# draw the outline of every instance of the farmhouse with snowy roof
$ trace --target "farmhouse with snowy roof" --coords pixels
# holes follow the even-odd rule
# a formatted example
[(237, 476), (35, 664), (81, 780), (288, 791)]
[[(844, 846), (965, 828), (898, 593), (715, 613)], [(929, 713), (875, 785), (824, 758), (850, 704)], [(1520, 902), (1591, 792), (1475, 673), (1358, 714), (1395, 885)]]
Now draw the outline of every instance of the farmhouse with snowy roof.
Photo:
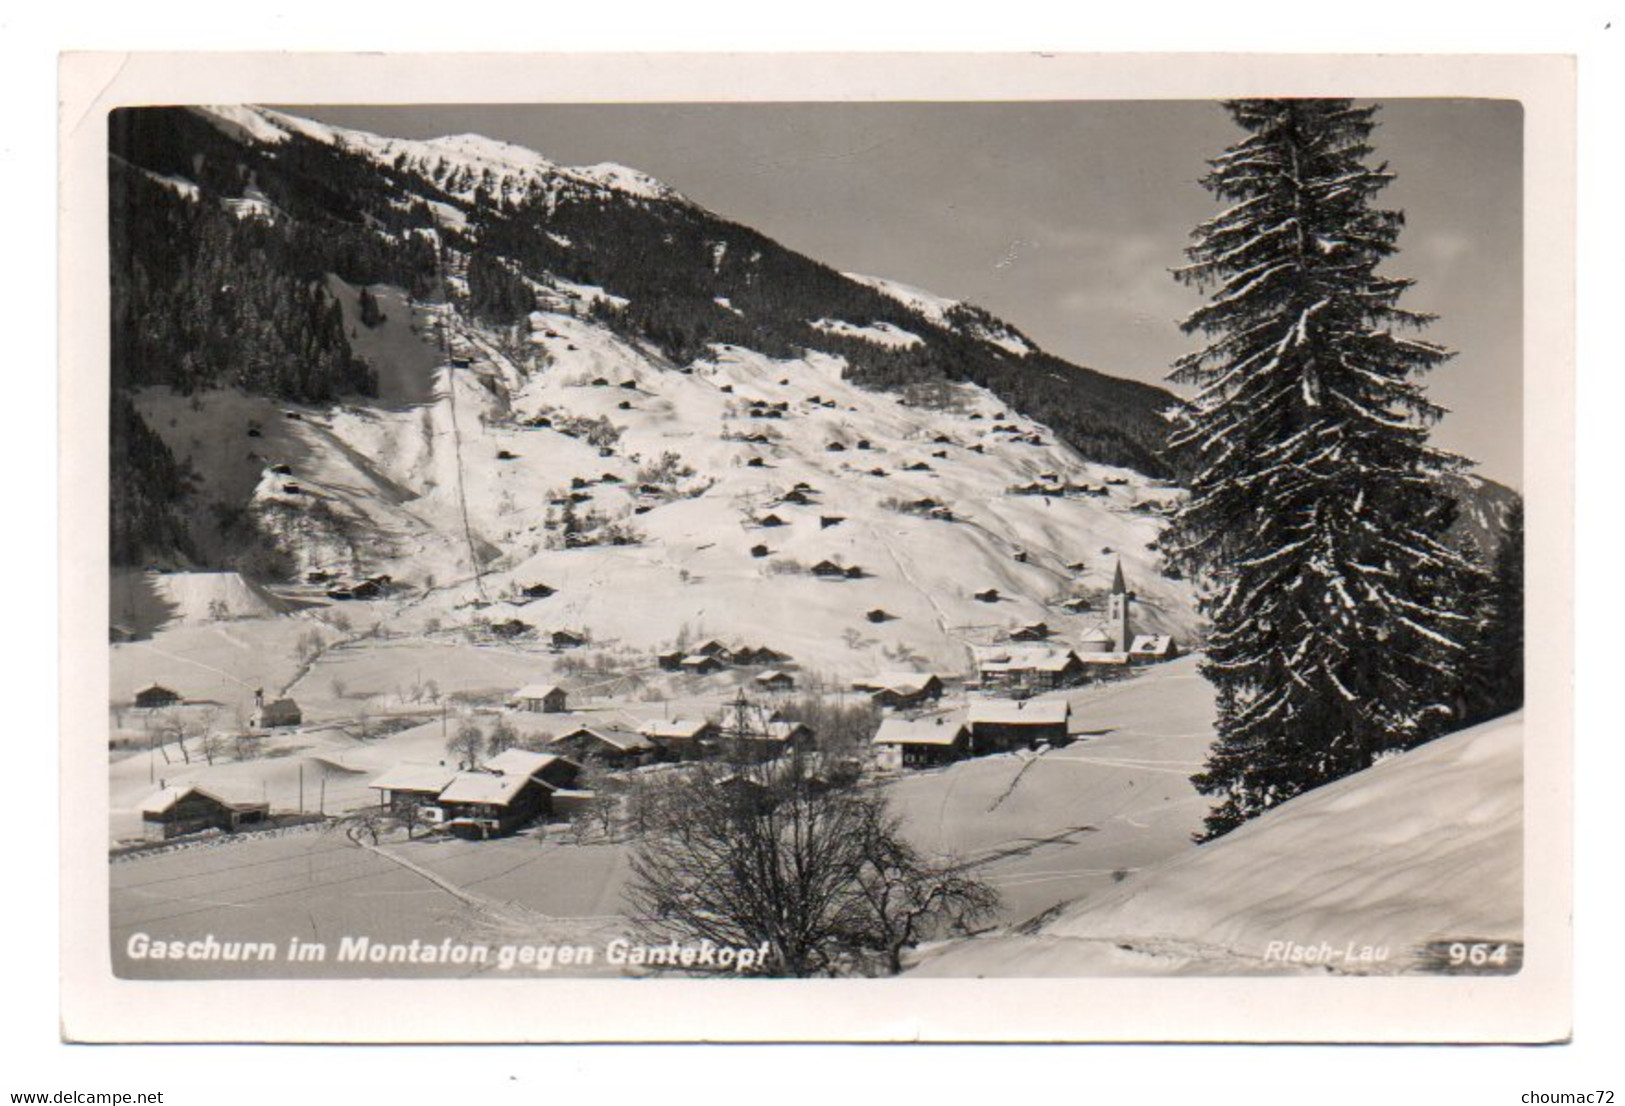
[(970, 731), (963, 718), (940, 714), (932, 717), (914, 718), (891, 716), (884, 720), (872, 741), (877, 765), (884, 768), (924, 768), (949, 763), (965, 758), (970, 753)]
[(938, 676), (928, 673), (906, 672), (890, 672), (852, 682), (854, 690), (870, 691), (872, 702), (884, 708), (899, 709), (919, 706), (927, 701), (940, 699), (944, 686)]
[(513, 701), (516, 708), (523, 711), (538, 713), (564, 713), (567, 709), (567, 692), (562, 688), (555, 685), (531, 684), (521, 688), (516, 692)]
[(484, 838), (509, 834), (552, 809), (553, 794), (569, 787), (579, 775), (580, 766), (564, 756), (512, 748), (490, 759), (483, 767), (456, 772), (435, 800), (445, 826), (456, 835)]
[(702, 758), (719, 737), (719, 730), (715, 723), (705, 719), (680, 719), (652, 720), (639, 727), (639, 732), (652, 743), (662, 760), (689, 760)]
[(180, 700), (179, 694), (168, 688), (155, 683), (137, 692), (134, 698), (134, 706), (141, 709), (155, 709), (176, 705)]
[(758, 674), (754, 679), (754, 684), (765, 691), (780, 692), (792, 690), (796, 684), (793, 675), (781, 670), (771, 670)]
[(978, 680), (981, 687), (1016, 692), (1037, 693), (1069, 686), (1077, 681), (1084, 669), (1078, 654), (1071, 650), (1053, 645), (1033, 644), (1009, 644), (974, 649)]
[(177, 836), (214, 829), (233, 833), (244, 827), (265, 822), (269, 816), (269, 806), (266, 802), (236, 801), (197, 785), (164, 787), (141, 804), (144, 835), (148, 841), (163, 841)]
[(445, 765), (401, 764), (390, 769), (369, 783), (369, 789), (380, 792), (380, 804), (396, 811), (433, 804), (458, 771)]
[(555, 738), (547, 747), (581, 762), (598, 763), (611, 767), (632, 767), (645, 762), (652, 757), (656, 747), (650, 739), (637, 731), (615, 724), (578, 725)]
[(973, 749), (978, 753), (1007, 750), (1019, 747), (1030, 748), (1042, 742), (1057, 744), (1066, 741), (1070, 716), (1070, 704), (1064, 699), (987, 699), (971, 701), (967, 720), (971, 733)]

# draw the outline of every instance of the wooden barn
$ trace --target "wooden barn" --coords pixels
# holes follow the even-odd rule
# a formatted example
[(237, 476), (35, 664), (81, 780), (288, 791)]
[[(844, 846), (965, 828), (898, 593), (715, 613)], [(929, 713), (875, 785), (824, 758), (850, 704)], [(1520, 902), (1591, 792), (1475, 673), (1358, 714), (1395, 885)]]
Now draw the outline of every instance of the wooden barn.
[(250, 727), (257, 729), (297, 726), (302, 724), (302, 711), (293, 698), (281, 698), (257, 706), (250, 719)]
[(605, 725), (579, 726), (562, 734), (549, 743), (548, 748), (566, 755), (578, 763), (599, 764), (613, 768), (630, 768), (646, 763), (654, 756), (655, 745), (645, 736), (633, 730), (613, 725)]
[(968, 757), (970, 750), (970, 733), (963, 720), (944, 715), (913, 719), (891, 716), (883, 721), (872, 742), (877, 763), (883, 768), (925, 768), (953, 762)]
[(758, 675), (753, 679), (756, 686), (766, 691), (775, 692), (785, 692), (795, 689), (795, 680), (792, 674), (781, 670), (771, 670)]
[(940, 699), (943, 691), (942, 681), (935, 674), (906, 672), (882, 673), (881, 675), (853, 682), (854, 689), (870, 692), (872, 701), (878, 706), (890, 709), (900, 709), (921, 706), (924, 702)]
[(137, 692), (134, 698), (135, 707), (143, 709), (155, 709), (173, 706), (180, 702), (180, 695), (169, 688), (154, 684)]
[(1031, 748), (1042, 742), (1061, 744), (1067, 740), (1071, 706), (1063, 699), (1046, 700), (984, 699), (970, 703), (968, 717), (973, 751), (978, 754), (1005, 751), (1015, 748)]
[(520, 774), (532, 777), (556, 788), (572, 786), (581, 773), (581, 765), (559, 752), (538, 752), (515, 747), (506, 750), (488, 760), (483, 767), (484, 771), (508, 774)]
[(733, 653), (733, 662), (740, 665), (782, 665), (792, 660), (790, 655), (766, 646), (757, 647), (743, 646)]
[(810, 751), (814, 738), (814, 731), (804, 723), (776, 719), (768, 722), (763, 727), (745, 735), (740, 743), (743, 747), (737, 750), (748, 759), (772, 760), (794, 750)]
[(1138, 635), (1133, 638), (1129, 652), (1130, 663), (1152, 663), (1174, 659), (1180, 655), (1176, 644), (1170, 635)]
[(715, 723), (704, 719), (679, 719), (653, 720), (640, 727), (639, 732), (655, 746), (659, 759), (669, 761), (692, 760), (699, 759), (708, 753), (718, 740), (720, 732)]
[(1040, 621), (1017, 627), (1010, 632), (1009, 639), (1015, 642), (1041, 642), (1050, 637), (1052, 633), (1051, 628), (1044, 622)]
[(549, 641), (553, 648), (560, 649), (580, 647), (586, 645), (586, 639), (584, 635), (568, 630), (556, 630), (551, 633)]
[(524, 686), (516, 692), (512, 701), (517, 710), (535, 713), (563, 713), (567, 711), (567, 692), (562, 688), (555, 685), (532, 684)]
[(144, 836), (148, 841), (164, 841), (179, 836), (214, 829), (230, 833), (246, 827), (265, 823), (269, 817), (268, 803), (235, 801), (198, 786), (164, 787), (141, 805)]

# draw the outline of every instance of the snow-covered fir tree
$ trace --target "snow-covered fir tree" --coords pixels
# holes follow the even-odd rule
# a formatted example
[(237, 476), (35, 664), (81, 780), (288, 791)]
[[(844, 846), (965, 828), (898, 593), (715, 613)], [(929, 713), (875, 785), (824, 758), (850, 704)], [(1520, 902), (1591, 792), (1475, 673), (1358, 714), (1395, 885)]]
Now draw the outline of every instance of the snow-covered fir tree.
[(1308, 789), (1364, 768), (1387, 750), (1408, 748), (1461, 724), (1464, 651), (1474, 622), (1463, 609), (1477, 570), (1445, 540), (1456, 507), (1438, 479), (1464, 462), (1429, 445), (1428, 427), (1441, 416), (1415, 378), (1452, 354), (1411, 334), (1431, 319), (1397, 306), (1409, 282), (1376, 271), (1394, 251), (1404, 217), (1372, 202), (1392, 178), (1385, 165), (1367, 165), (1376, 108), (1341, 100), (1244, 100), (1224, 105), (1247, 136), (1213, 160), (1202, 184), (1228, 207), (1198, 227), (1177, 277), (1210, 297), (1181, 324), (1209, 344), (1177, 362), (1171, 378), (1197, 390), (1178, 413), (1172, 448), (1187, 451), (1195, 471), (1189, 499), (1163, 540), (1173, 562), (1204, 580), (1204, 609), (1212, 624), (1204, 673), (1218, 690), (1218, 735), (1197, 787), (1219, 801), (1205, 822), (1210, 840)]

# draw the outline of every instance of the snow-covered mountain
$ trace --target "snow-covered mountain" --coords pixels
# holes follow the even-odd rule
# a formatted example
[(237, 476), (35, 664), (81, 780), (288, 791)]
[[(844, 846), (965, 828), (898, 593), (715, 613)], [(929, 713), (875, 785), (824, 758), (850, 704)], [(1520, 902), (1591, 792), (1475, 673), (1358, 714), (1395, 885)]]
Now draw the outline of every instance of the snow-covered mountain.
[[(1161, 475), (1155, 450), (1166, 393), (1058, 362), (988, 312), (877, 278), (848, 278), (699, 208), (656, 180), (621, 166), (562, 167), (533, 152), (472, 135), (413, 142), (336, 128), (263, 108), (216, 107), (127, 117), (115, 124), (115, 224), (128, 226), (129, 331), (115, 374), (138, 415), (185, 475), (186, 562), (285, 582), (285, 598), (325, 604), (336, 584), (387, 576), (389, 600), (343, 607), (355, 619), (383, 613), (392, 633), (512, 632), (522, 644), (561, 628), (583, 632), (600, 653), (656, 651), (704, 635), (771, 645), (808, 668), (847, 673), (917, 666), (962, 671), (970, 649), (1042, 620), (1063, 640), (1092, 624), (1118, 561), (1138, 593), (1138, 626), (1189, 640), (1197, 630), (1188, 584), (1164, 576), (1154, 541), (1179, 491)], [(126, 624), (163, 604), (127, 598)]]
[(475, 202), (477, 193), (483, 188), (482, 202), (509, 202), (547, 192), (557, 196), (571, 191), (583, 194), (611, 194), (623, 198), (686, 202), (677, 192), (648, 175), (621, 165), (606, 163), (584, 167), (562, 167), (529, 149), (472, 133), (422, 140), (388, 138), (362, 131), (333, 126), (260, 106), (216, 105), (199, 108), (199, 114), (231, 135), (274, 148), (300, 136), (349, 152), (404, 173), (415, 174), (465, 204)]

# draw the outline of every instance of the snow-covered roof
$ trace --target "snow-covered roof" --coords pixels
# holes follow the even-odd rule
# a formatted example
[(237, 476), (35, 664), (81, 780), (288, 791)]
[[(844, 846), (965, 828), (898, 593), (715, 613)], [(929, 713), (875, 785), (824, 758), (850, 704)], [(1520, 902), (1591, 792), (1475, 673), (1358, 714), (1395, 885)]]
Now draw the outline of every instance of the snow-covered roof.
[(711, 724), (705, 719), (680, 719), (652, 720), (643, 724), (639, 729), (642, 734), (651, 739), (695, 739)]
[(555, 685), (530, 684), (519, 689), (514, 695), (514, 699), (522, 701), (531, 700), (543, 700), (557, 693), (564, 693), (564, 689)]
[(912, 719), (897, 717), (890, 717), (883, 721), (873, 740), (875, 745), (950, 745), (956, 742), (966, 729), (964, 719), (948, 715), (937, 715), (932, 717)]
[(755, 677), (755, 681), (759, 683), (767, 683), (776, 681), (782, 678), (786, 678), (793, 679), (790, 673), (779, 670), (769, 670), (761, 673)]
[(968, 718), (971, 725), (985, 724), (1002, 725), (1044, 725), (1065, 724), (1070, 716), (1070, 704), (1064, 699), (1039, 699), (1022, 701), (1007, 699), (986, 699), (970, 702)]
[(917, 693), (924, 690), (934, 681), (941, 682), (933, 673), (903, 672), (884, 672), (871, 677), (854, 682), (854, 687), (875, 691), (888, 690), (905, 694)]
[(1077, 659), (1071, 650), (1052, 646), (1038, 645), (1025, 646), (1011, 645), (998, 647), (984, 647), (976, 650), (977, 665), (982, 672), (1023, 671), (1029, 670), (1052, 672), (1063, 671)]
[(476, 770), (457, 773), (439, 795), (441, 802), (481, 803), (496, 805), (509, 805), (527, 785), (534, 783), (552, 790), (550, 786), (526, 774), (517, 772), (503, 773)]
[(177, 785), (163, 788), (142, 802), (140, 809), (143, 814), (163, 814), (189, 795), (196, 794), (212, 800), (226, 807), (237, 808), (261, 806), (266, 804), (227, 798), (213, 791), (197, 785)]
[(372, 789), (398, 791), (415, 791), (439, 793), (456, 774), (456, 770), (443, 765), (401, 764), (393, 767), (372, 781), (368, 786)]
[(1171, 648), (1173, 643), (1171, 635), (1137, 635), (1133, 640), (1130, 647), (1130, 652), (1135, 653), (1162, 654), (1167, 653)]
[(1104, 626), (1096, 625), (1082, 632), (1079, 636), (1080, 642), (1110, 642), (1114, 640), (1113, 636)]
[(517, 748), (510, 748), (489, 759), (484, 766), (488, 771), (497, 771), (506, 774), (536, 775), (555, 762), (565, 759), (556, 754), (543, 753)]
[(1085, 664), (1128, 664), (1128, 653), (1079, 653), (1077, 658)]
[(759, 739), (779, 743), (783, 743), (793, 739), (799, 735), (811, 733), (810, 729), (804, 723), (779, 720), (774, 720), (766, 723), (765, 732), (754, 735)]
[(554, 739), (555, 743), (578, 735), (585, 734), (622, 751), (636, 751), (650, 748), (650, 741), (646, 736), (633, 730), (618, 726), (578, 726)]

